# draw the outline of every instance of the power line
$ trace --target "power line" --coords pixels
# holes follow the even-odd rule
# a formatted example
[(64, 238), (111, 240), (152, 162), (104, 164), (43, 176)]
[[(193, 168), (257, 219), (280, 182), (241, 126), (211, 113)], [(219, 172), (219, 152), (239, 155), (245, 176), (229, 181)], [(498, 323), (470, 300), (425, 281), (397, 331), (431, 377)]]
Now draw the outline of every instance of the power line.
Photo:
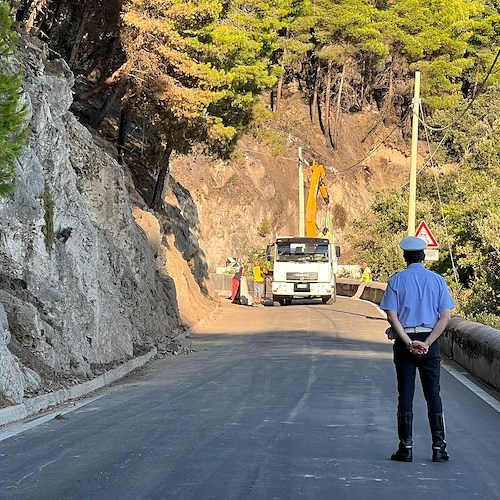
[(267, 153), (260, 151), (253, 150), (246, 148), (245, 148), (241, 150), (243, 151), (253, 153), (260, 155), (273, 157), (274, 158), (286, 160), (290, 161), (297, 162), (297, 158), (292, 158), (278, 155), (270, 154), (272, 153)]
[[(429, 126), (426, 122), (423, 116), (423, 112), (421, 102), (420, 105), (421, 113), (419, 113), (419, 120), (423, 125), (425, 130), (440, 131), (444, 131), (450, 128), (457, 123), (472, 106), (475, 101), (482, 93), (489, 78), (490, 77), (497, 62), (500, 57), (500, 49), (499, 49), (485, 77), (479, 87), (478, 91), (470, 101), (466, 107), (458, 117), (445, 127), (438, 128)], [(402, 125), (410, 110), (408, 110), (400, 121), (383, 140), (364, 157), (345, 169), (335, 173), (339, 175), (355, 168), (368, 158), (385, 143), (398, 127)], [(435, 150), (424, 164), (419, 172), (420, 173), (428, 164), (433, 158), (437, 152), (437, 151), (442, 145), (447, 135), (446, 133)]]
[[(443, 127), (433, 127), (427, 124), (423, 115), (422, 104), (420, 104), (419, 122), (423, 125), (424, 129), (436, 132), (439, 131), (446, 131), (458, 122), (472, 106), (476, 99), (481, 95), (488, 80), (492, 73), (494, 68), (500, 57), (500, 49), (499, 49), (485, 77), (479, 87), (478, 91), (470, 101), (464, 110), (449, 124)], [(334, 175), (341, 175), (357, 167), (362, 163), (381, 147), (382, 147), (392, 135), (405, 121), (409, 113), (409, 108), (400, 120), (388, 134), (384, 138), (379, 144), (373, 148), (362, 158), (343, 170), (339, 170), (333, 167), (326, 167), (332, 171)], [(245, 151), (253, 153), (296, 162), (298, 158), (293, 158), (276, 155), (253, 150), (245, 149)], [(419, 173), (431, 162), (437, 151), (443, 143), (448, 134), (444, 135), (436, 149), (427, 160), (422, 167)], [(308, 165), (310, 164), (305, 160), (302, 160)], [(402, 187), (406, 185), (405, 183)]]
[[(433, 175), (437, 192), (440, 212), (445, 232), (445, 237), (448, 248), (454, 279), (459, 293), (461, 288), (452, 248), (451, 241), (446, 221), (438, 179), (435, 169), (434, 168)], [(429, 158), (424, 165), (422, 169), (429, 163), (435, 167), (433, 158), (437, 151), (444, 141), (448, 134), (448, 132), (445, 133), (441, 141), (432, 154), (428, 130), (424, 128), (428, 150), (431, 154)], [(420, 113), (424, 113), (420, 103)]]
[[(429, 143), (429, 139), (427, 139), (428, 149), (430, 154), (429, 158), (425, 161), (420, 169), (417, 173), (417, 177), (429, 164), (434, 164), (434, 158), (438, 151), (441, 147), (448, 136), (449, 132), (446, 132), (432, 153)], [(419, 109), (420, 112), (423, 116), (423, 108), (420, 102)], [(405, 187), (410, 182), (408, 181), (401, 186), (401, 189)], [(424, 128), (427, 138), (427, 129)]]
[(404, 122), (406, 118), (409, 113), (409, 108), (400, 120), (383, 140), (375, 147), (371, 149), (367, 155), (353, 164), (347, 168), (336, 172), (336, 175), (339, 175), (351, 170), (359, 165), (368, 158), (386, 142), (389, 138)]

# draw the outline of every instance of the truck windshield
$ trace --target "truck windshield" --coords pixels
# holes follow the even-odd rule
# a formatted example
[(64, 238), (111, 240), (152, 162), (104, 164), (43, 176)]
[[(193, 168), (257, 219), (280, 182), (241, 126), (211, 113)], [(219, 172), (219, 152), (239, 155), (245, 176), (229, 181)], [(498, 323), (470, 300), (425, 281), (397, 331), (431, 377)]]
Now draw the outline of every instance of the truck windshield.
[(277, 244), (277, 250), (276, 261), (305, 261), (328, 262), (328, 245), (322, 244), (313, 244), (295, 243), (291, 242), (286, 244)]

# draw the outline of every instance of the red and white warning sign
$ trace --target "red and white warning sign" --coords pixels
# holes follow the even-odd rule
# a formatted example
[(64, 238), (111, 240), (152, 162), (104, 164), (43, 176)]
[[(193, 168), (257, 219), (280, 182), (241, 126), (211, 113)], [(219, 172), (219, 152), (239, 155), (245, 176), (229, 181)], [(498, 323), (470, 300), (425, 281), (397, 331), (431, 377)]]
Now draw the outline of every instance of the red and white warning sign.
[(425, 241), (427, 245), (427, 248), (438, 248), (439, 245), (425, 222), (426, 221), (421, 221), (415, 233), (415, 237), (418, 237)]

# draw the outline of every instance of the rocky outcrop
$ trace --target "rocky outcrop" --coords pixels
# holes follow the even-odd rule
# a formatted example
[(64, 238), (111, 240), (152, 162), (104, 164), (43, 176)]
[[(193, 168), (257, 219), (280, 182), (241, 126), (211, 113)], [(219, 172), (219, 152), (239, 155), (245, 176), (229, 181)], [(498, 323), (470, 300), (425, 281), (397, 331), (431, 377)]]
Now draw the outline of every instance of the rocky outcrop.
[(154, 346), (170, 346), (173, 339), (182, 344), (188, 329), (179, 312), (174, 281), (168, 274), (168, 253), (159, 250), (163, 236), (147, 211), (142, 217), (154, 231), (148, 235), (136, 223), (122, 168), (102, 149), (97, 147), (90, 132), (68, 111), (72, 101), (73, 76), (63, 60), (49, 60), (46, 47), (31, 40), (24, 40), (17, 62), (25, 69), (25, 92), (30, 113), (29, 126), (29, 143), (18, 162), (15, 179), (16, 189), (12, 197), (0, 200), (0, 391), (9, 401), (19, 402), (25, 394), (43, 390), (43, 373), (84, 378), (92, 377), (100, 367), (116, 364)]

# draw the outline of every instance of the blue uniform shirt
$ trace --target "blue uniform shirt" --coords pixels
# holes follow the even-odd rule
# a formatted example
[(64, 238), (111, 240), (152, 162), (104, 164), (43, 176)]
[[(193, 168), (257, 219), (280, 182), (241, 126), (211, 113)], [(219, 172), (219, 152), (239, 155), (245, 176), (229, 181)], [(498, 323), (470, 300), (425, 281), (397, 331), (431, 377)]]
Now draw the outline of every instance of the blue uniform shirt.
[(380, 306), (385, 311), (397, 312), (398, 318), (403, 327), (411, 327), (422, 326), (433, 328), (440, 316), (441, 311), (454, 308), (455, 304), (451, 296), (446, 282), (443, 277), (427, 269), (420, 263), (412, 263), (405, 270), (397, 273), (390, 278)]

